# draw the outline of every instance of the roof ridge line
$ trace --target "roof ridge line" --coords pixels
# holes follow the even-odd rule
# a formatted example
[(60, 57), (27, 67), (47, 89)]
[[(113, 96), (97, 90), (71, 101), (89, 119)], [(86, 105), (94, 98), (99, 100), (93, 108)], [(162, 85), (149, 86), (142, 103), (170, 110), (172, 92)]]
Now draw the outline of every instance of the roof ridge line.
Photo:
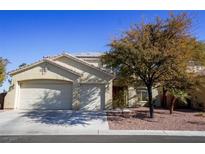
[(113, 76), (113, 74), (105, 70), (95, 66), (91, 64), (84, 60), (70, 54), (66, 52), (64, 52), (58, 56), (57, 56), (52, 59), (60, 58), (58, 57), (65, 56), (69, 56), (71, 58), (81, 62), (93, 68), (98, 70), (111, 76)]
[[(95, 69), (107, 74), (111, 76), (115, 76), (113, 74), (101, 68), (95, 66), (91, 64), (84, 60), (72, 55), (67, 52), (63, 52), (63, 53), (58, 54), (54, 56), (43, 56), (43, 58), (37, 61), (30, 64), (28, 64), (22, 67), (16, 69), (9, 72), (7, 73), (10, 75), (22, 70), (26, 69), (32, 66), (42, 62), (46, 60), (48, 61), (55, 62), (55, 64), (59, 65), (63, 67), (65, 67), (59, 64), (54, 61), (53, 60), (58, 58), (62, 56), (67, 56), (82, 63), (87, 65)], [(69, 69), (71, 71), (75, 72), (76, 74), (80, 74), (74, 71)]]

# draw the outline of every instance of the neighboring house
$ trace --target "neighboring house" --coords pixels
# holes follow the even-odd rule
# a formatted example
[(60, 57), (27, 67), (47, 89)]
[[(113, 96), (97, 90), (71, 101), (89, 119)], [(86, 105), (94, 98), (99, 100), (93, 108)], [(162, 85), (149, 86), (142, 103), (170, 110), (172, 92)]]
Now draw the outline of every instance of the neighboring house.
[[(105, 69), (101, 64), (99, 56), (72, 56), (64, 52), (63, 54), (51, 57), (45, 57), (41, 60), (32, 64), (24, 66), (16, 70), (10, 72), (9, 74), (12, 78), (12, 84), (10, 89), (5, 98), (4, 105), (4, 109), (62, 109), (83, 110), (94, 111), (112, 108), (113, 96), (117, 95), (120, 90), (125, 87), (115, 84), (114, 80), (114, 76), (110, 71)], [(131, 87), (128, 87), (128, 93), (126, 96), (126, 102), (129, 107), (141, 106), (147, 104), (147, 92), (145, 87), (141, 87), (137, 90)], [(160, 105), (160, 100), (158, 95), (158, 91), (153, 89), (153, 95), (156, 107)]]

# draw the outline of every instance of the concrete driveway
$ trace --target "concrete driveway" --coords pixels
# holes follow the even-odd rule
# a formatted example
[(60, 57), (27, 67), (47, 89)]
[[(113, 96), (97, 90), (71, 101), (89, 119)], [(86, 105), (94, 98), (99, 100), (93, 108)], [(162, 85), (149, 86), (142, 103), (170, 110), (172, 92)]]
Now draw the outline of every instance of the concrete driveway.
[(105, 112), (88, 112), (61, 110), (49, 110), (51, 111), (45, 110), (34, 111), (32, 110), (21, 110), (17, 111), (13, 110), (11, 111), (0, 111), (0, 135), (56, 135), (60, 135), (73, 134), (71, 133), (78, 131), (80, 135), (80, 133), (91, 132), (95, 133), (100, 130), (109, 130), (106, 114)]

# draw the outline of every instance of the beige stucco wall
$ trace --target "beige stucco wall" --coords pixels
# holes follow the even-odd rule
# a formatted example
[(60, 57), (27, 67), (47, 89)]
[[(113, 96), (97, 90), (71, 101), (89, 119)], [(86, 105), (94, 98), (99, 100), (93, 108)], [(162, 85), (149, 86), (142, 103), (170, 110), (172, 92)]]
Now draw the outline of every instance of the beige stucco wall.
[[(14, 83), (20, 81), (24, 80), (43, 79), (53, 79), (60, 80), (73, 81), (77, 79), (78, 77), (78, 76), (71, 73), (58, 67), (53, 65), (46, 62), (41, 64), (40, 64), (32, 68), (22, 72), (14, 75), (12, 78)], [(47, 70), (44, 72), (42, 72), (42, 68), (43, 69)]]
[(81, 82), (87, 82), (85, 83), (90, 82), (90, 83), (97, 82), (95, 83), (100, 82), (106, 82), (112, 79), (112, 78), (103, 73), (102, 73), (95, 69), (75, 61), (76, 60), (70, 59), (69, 59), (66, 57), (61, 57), (60, 59), (59, 57), (56, 61), (62, 65), (70, 69), (80, 73), (81, 75), (82, 73)]
[(13, 109), (14, 108), (15, 96), (15, 88), (13, 85), (13, 88), (9, 91), (8, 92), (5, 97), (4, 102), (4, 109)]
[[(105, 74), (93, 68), (80, 63), (72, 59), (68, 59), (67, 57), (61, 57), (57, 59), (56, 58), (56, 62), (60, 64), (61, 65), (81, 74), (82, 74), (82, 77), (80, 79), (80, 83), (97, 83), (104, 84), (105, 86), (105, 109), (110, 109), (112, 105), (111, 106), (112, 100), (112, 77)], [(76, 108), (79, 108), (79, 105), (76, 105)], [(79, 104), (79, 100), (78, 103), (76, 100), (76, 104), (78, 104)]]
[[(143, 106), (147, 104), (147, 102), (140, 102), (135, 89), (133, 87), (129, 87), (128, 90), (128, 106), (131, 107), (139, 106)], [(153, 97), (153, 101), (155, 101), (155, 105), (158, 106), (160, 106), (160, 102), (159, 93), (157, 89), (153, 89), (152, 92)], [(146, 88), (142, 88), (145, 90), (146, 90)]]
[(112, 107), (112, 103), (113, 89), (113, 84), (112, 80), (108, 82), (105, 86), (106, 87), (105, 90), (105, 109), (111, 109)]
[(89, 63), (90, 64), (94, 65), (94, 66), (102, 68), (102, 63), (100, 59), (100, 56), (89, 56), (91, 57), (87, 56), (77, 56), (77, 58), (78, 58)]
[[(61, 57), (63, 58), (57, 59), (57, 60), (60, 64), (81, 74), (81, 76), (76, 75), (63, 69), (51, 64), (47, 62), (42, 63), (34, 67), (29, 69), (13, 75), (12, 78), (12, 87), (5, 97), (4, 106), (5, 109), (11, 109), (15, 108), (16, 105), (18, 100), (18, 95), (20, 87), (19, 86), (19, 82), (25, 81), (28, 80), (47, 79), (54, 80), (60, 80), (69, 81), (73, 83), (73, 109), (78, 109), (79, 107), (79, 95), (80, 83), (102, 83), (107, 85), (108, 89), (106, 87), (105, 96), (105, 103), (108, 104), (112, 98), (112, 77), (109, 76), (101, 72), (90, 67), (72, 60), (65, 57)], [(41, 70), (47, 70), (45, 71), (41, 72), (43, 71)]]
[(88, 59), (84, 58), (80, 58), (83, 60), (97, 67), (102, 67), (102, 65), (99, 59), (95, 59), (87, 58)]
[[(45, 62), (43, 63), (38, 65), (25, 71), (19, 73), (12, 76), (12, 87), (10, 91), (7, 94), (5, 98), (4, 104), (4, 108), (7, 109), (11, 109), (15, 108), (15, 104), (19, 103), (18, 102), (19, 84), (20, 82), (28, 80), (49, 79), (47, 80), (60, 80), (69, 81), (73, 82), (79, 78), (79, 76), (73, 74), (49, 63)], [(46, 72), (42, 72), (42, 69), (46, 69)]]

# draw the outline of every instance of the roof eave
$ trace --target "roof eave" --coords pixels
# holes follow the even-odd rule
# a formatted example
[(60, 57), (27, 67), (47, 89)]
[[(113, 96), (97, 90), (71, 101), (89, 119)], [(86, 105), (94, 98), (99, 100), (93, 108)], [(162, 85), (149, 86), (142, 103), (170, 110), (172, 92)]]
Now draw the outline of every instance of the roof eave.
[(87, 62), (79, 58), (73, 56), (65, 52), (66, 53), (64, 53), (53, 58), (53, 59), (57, 59), (64, 56), (72, 59), (84, 64), (88, 66), (101, 72), (113, 78), (114, 78), (114, 75), (106, 71), (94, 66), (95, 65), (90, 64)]
[(58, 67), (60, 67), (60, 68), (65, 70), (69, 72), (78, 76), (82, 76), (83, 75), (79, 73), (64, 67), (65, 66), (60, 65), (57, 63), (47, 58), (46, 58), (42, 60), (37, 62), (30, 65), (25, 66), (21, 68), (19, 68), (19, 69), (14, 71), (8, 72), (8, 75), (12, 76), (19, 73), (24, 71), (30, 68), (35, 67), (35, 66), (40, 64), (44, 62), (47, 62)]

